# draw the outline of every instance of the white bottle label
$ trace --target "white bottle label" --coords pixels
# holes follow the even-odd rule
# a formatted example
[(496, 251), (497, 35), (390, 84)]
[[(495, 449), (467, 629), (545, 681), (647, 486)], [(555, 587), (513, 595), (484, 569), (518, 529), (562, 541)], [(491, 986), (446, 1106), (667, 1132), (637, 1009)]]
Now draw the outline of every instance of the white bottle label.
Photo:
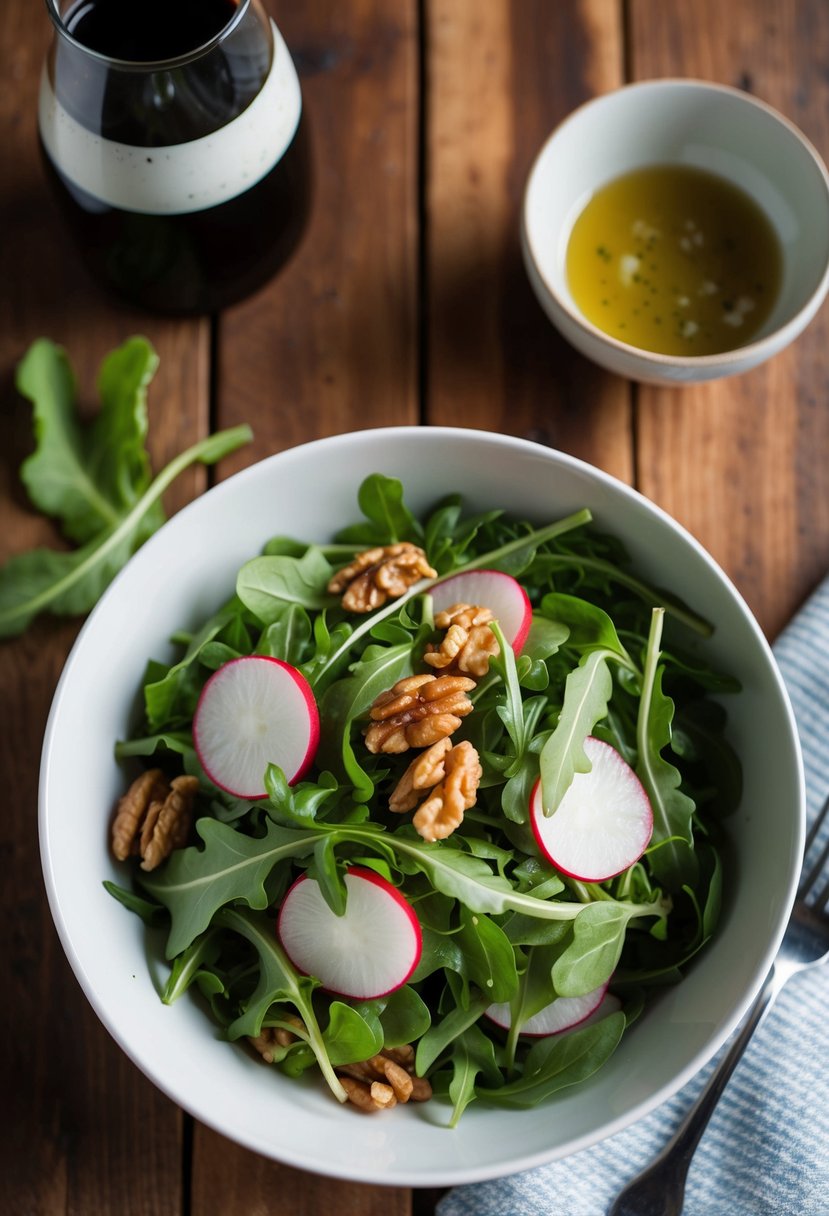
[(47, 153), (61, 175), (103, 205), (146, 214), (188, 213), (212, 208), (245, 192), (270, 172), (284, 154), (294, 137), (301, 113), (301, 90), (292, 58), (277, 28), (273, 23), (274, 59), (260, 92), (240, 115), (213, 133), (182, 144), (158, 147), (140, 147), (108, 140), (89, 131), (69, 115), (57, 99), (45, 68), (41, 80), (39, 104), (39, 129)]

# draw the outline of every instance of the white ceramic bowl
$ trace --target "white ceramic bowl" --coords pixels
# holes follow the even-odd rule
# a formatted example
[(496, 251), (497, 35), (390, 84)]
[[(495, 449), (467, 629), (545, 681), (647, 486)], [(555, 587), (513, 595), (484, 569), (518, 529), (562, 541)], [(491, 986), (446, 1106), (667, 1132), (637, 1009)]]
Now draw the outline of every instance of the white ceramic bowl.
[[(199, 1120), (261, 1154), (317, 1172), (375, 1183), (422, 1186), (451, 1184), (509, 1173), (571, 1153), (621, 1129), (662, 1102), (696, 1072), (734, 1028), (767, 972), (787, 920), (802, 848), (803, 794), (798, 742), (789, 703), (769, 648), (744, 602), (713, 561), (687, 533), (634, 491), (584, 463), (529, 442), (479, 432), (436, 428), (392, 428), (353, 433), (305, 445), (264, 460), (221, 484), (175, 516), (127, 565), (83, 627), (56, 690), (44, 745), (40, 799), (42, 859), (49, 900), (63, 946), (85, 993), (111, 1034), (154, 1083)], [(242, 1047), (223, 1042), (204, 1011), (189, 996), (166, 1008), (157, 996), (164, 977), (160, 941), (149, 944), (143, 924), (106, 894), (101, 880), (127, 877), (108, 852), (108, 822), (125, 778), (113, 758), (113, 743), (127, 732), (148, 656), (165, 659), (170, 632), (195, 626), (227, 597), (239, 566), (275, 533), (324, 540), (357, 514), (354, 495), (361, 480), (375, 470), (402, 478), (412, 508), (421, 512), (453, 488), (463, 492), (471, 510), (500, 506), (544, 523), (587, 504), (599, 525), (627, 543), (641, 572), (685, 598), (717, 624), (709, 656), (743, 680), (743, 694), (730, 699), (731, 735), (746, 768), (743, 807), (731, 819), (737, 870), (727, 877), (725, 915), (717, 937), (680, 985), (667, 991), (628, 1034), (610, 1061), (589, 1083), (564, 1092), (545, 1110), (505, 1112), (474, 1102), (456, 1130), (446, 1130), (447, 1107), (436, 1101), (367, 1119), (337, 1106), (322, 1085), (298, 1083), (266, 1069)]]
[[(531, 284), (548, 316), (571, 344), (597, 364), (633, 380), (669, 385), (705, 381), (748, 370), (782, 350), (801, 332), (819, 309), (829, 286), (829, 176), (819, 154), (792, 123), (764, 103), (736, 89), (694, 80), (655, 80), (629, 85), (590, 101), (568, 116), (543, 145), (529, 176), (522, 213), (522, 248)], [(566, 274), (566, 249), (574, 222), (594, 192), (612, 179), (644, 165), (678, 164), (706, 170), (725, 178), (751, 195), (771, 220), (783, 251), (783, 279), (775, 307), (756, 337), (748, 344), (720, 354), (682, 357), (647, 352), (608, 335), (585, 318), (572, 297)]]

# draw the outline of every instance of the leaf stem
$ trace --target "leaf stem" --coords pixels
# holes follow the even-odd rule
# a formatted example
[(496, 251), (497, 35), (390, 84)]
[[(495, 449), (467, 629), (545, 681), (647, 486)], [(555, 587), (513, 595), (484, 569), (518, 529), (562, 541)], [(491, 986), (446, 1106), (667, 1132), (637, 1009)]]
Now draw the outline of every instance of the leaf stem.
[(326, 660), (310, 681), (315, 692), (320, 692), (325, 683), (325, 679), (355, 644), (379, 622), (398, 611), (402, 605), (417, 596), (429, 592), (431, 588), (451, 577), (469, 570), (488, 566), (523, 548), (536, 547), (561, 534), (589, 522), (593, 518), (589, 509), (585, 508), (562, 519), (508, 543), (454, 569), (450, 573), (416, 583), (401, 596), (392, 600), (382, 608), (366, 617), (338, 647), (330, 653)]
[(173, 481), (190, 465), (198, 461), (210, 464), (252, 438), (252, 430), (246, 425), (241, 425), (207, 437), (179, 454), (161, 471), (129, 512), (113, 530), (102, 540), (96, 538), (75, 552), (86, 554), (81, 562), (60, 579), (22, 604), (14, 604), (10, 610), (0, 614), (0, 635), (13, 628), (18, 617), (28, 619), (47, 608), (51, 602), (63, 595), (86, 577), (90, 570), (102, 560), (135, 530), (140, 520), (161, 497)]
[(603, 559), (586, 557), (574, 554), (555, 554), (547, 556), (546, 560), (551, 568), (565, 569), (574, 566), (599, 572), (636, 593), (643, 601), (652, 605), (664, 607), (667, 612), (697, 633), (705, 637), (711, 637), (715, 629), (709, 621), (675, 599), (662, 595), (658, 597), (652, 588), (625, 570)]

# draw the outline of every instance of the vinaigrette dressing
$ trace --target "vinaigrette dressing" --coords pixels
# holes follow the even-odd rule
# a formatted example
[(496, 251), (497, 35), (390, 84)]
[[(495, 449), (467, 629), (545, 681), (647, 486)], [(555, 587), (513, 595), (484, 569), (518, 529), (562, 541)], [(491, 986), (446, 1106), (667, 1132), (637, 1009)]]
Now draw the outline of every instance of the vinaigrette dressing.
[(615, 179), (596, 192), (575, 222), (567, 247), (566, 270), (573, 299), (586, 318), (605, 332), (633, 346), (668, 355), (712, 355), (744, 345), (760, 330), (770, 313), (781, 283), (782, 253), (777, 235), (763, 211), (745, 192), (719, 176), (689, 166), (665, 165), (642, 168)]

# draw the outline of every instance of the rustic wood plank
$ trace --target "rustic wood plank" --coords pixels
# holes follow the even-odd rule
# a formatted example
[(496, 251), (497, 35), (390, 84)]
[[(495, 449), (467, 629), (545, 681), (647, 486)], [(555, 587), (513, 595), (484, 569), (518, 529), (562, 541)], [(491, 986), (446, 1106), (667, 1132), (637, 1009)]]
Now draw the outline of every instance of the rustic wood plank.
[[(829, 501), (825, 493), (829, 427), (824, 395), (829, 375), (829, 315), (825, 307), (799, 341), (772, 361), (747, 375), (688, 390), (640, 389), (638, 413), (638, 485), (691, 530), (736, 581), (769, 637), (774, 635), (829, 567)], [(724, 6), (713, 0), (702, 0), (694, 5), (654, 5), (647, 0), (635, 0), (630, 4), (633, 72), (637, 78), (680, 75), (708, 78), (750, 90), (797, 122), (825, 158), (829, 155), (829, 117), (825, 103), (825, 79), (821, 67), (829, 55), (829, 25), (822, 0), (748, 0)]]
[[(1, 898), (7, 946), (0, 960), (0, 984), (5, 995), (0, 1016), (0, 1073), (6, 1131), (0, 1149), (0, 1210), (51, 1216), (70, 1211), (100, 1216), (117, 1211), (134, 1216), (171, 1216), (181, 1210), (181, 1114), (138, 1072), (109, 1037), (89, 1007), (59, 947), (43, 891), (37, 840), (37, 782), (40, 744), (52, 693), (78, 625), (41, 621), (17, 641), (0, 643), (0, 701), (6, 708), (0, 740), (0, 766), (7, 795), (0, 831), (0, 855), (5, 859)], [(77, 367), (83, 402), (92, 405), (94, 372), (104, 354), (136, 330), (146, 332), (161, 356), (161, 368), (150, 393), (151, 449), (157, 466), (198, 436), (207, 424), (208, 334), (205, 324), (151, 322), (105, 301), (87, 279), (73, 251), (67, 248), (39, 165), (36, 140), (36, 89), (50, 28), (42, 7), (27, 0), (8, 0), (0, 27), (0, 49), (8, 86), (0, 97), (0, 141), (7, 168), (0, 178), (0, 222), (6, 236), (0, 248), (0, 365), (2, 377), (0, 424), (0, 560), (31, 545), (58, 542), (50, 526), (28, 508), (19, 484), (17, 468), (32, 446), (31, 410), (13, 391), (13, 367), (34, 337), (45, 335), (66, 346)], [(177, 485), (167, 502), (172, 511), (204, 486), (204, 474), (196, 471)]]
[[(418, 421), (417, 250), (417, 6), (413, 0), (354, 0), (346, 6), (327, 0), (310, 9), (275, 4), (269, 3), (299, 69), (312, 147), (313, 201), (309, 225), (297, 253), (278, 278), (256, 296), (226, 313), (219, 320), (218, 409), (223, 426), (247, 420), (256, 428), (258, 453), (270, 452), (318, 437), (368, 427)], [(250, 457), (240, 453), (234, 461), (240, 467)]]
[[(413, 0), (356, 0), (345, 7), (328, 0), (311, 10), (269, 4), (300, 71), (312, 142), (314, 199), (310, 224), (299, 250), (278, 278), (253, 298), (221, 315), (218, 334), (217, 417), (221, 426), (250, 421), (256, 432), (255, 448), (230, 459), (222, 472), (268, 453), (321, 436), (375, 426), (418, 421), (417, 248), (417, 7)], [(291, 1215), (332, 1210), (347, 1216), (409, 1216), (409, 1191), (366, 1186), (317, 1177), (264, 1159), (197, 1125), (194, 1129), (192, 1204), (199, 1216), (237, 1211)]]
[(629, 386), (592, 366), (557, 335), (533, 296), (520, 258), (519, 223), (522, 194), (534, 157), (555, 125), (580, 103), (623, 82), (622, 7), (613, 0), (590, 0), (552, 5), (540, 0), (479, 4), (471, 0), (429, 0), (426, 38), (428, 73), (426, 163), (427, 315), (427, 408), (429, 421), (527, 435), (596, 463), (627, 481), (632, 477)]
[(207, 1216), (211, 1213), (243, 1212), (248, 1216), (317, 1216), (321, 1213), (333, 1212), (338, 1216), (409, 1216), (411, 1209), (409, 1192), (401, 1188), (385, 1188), (346, 1182), (315, 1175), (268, 1160), (227, 1141), (215, 1133), (199, 1126), (195, 1145), (192, 1205), (193, 1216)]

